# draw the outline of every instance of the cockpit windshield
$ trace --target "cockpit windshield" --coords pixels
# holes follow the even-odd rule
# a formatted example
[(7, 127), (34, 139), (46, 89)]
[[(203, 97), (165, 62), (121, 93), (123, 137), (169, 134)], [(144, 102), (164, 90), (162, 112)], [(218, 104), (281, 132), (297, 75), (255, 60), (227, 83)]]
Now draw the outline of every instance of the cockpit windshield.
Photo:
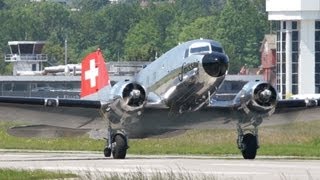
[(208, 51), (210, 51), (210, 47), (208, 46), (204, 46), (202, 47), (195, 47), (190, 49), (190, 53), (194, 54), (193, 53), (210, 52)]
[(197, 42), (192, 44), (191, 44), (188, 49), (185, 50), (184, 58), (186, 58), (193, 54), (206, 53), (210, 53), (215, 52), (224, 53), (223, 48), (216, 45), (217, 44), (206, 42)]
[(223, 49), (221, 47), (217, 47), (212, 45), (211, 48), (213, 52), (218, 52), (223, 53)]

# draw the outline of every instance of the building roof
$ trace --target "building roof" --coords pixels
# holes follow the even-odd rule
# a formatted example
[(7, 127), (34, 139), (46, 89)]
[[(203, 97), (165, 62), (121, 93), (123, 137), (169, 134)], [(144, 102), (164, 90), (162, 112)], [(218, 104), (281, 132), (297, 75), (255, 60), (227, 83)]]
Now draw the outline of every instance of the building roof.
[(8, 41), (8, 45), (12, 45), (25, 44), (45, 44), (45, 41)]
[(268, 13), (268, 19), (270, 20), (274, 20), (278, 21), (283, 20), (303, 20), (301, 19), (311, 20), (320, 19), (320, 13), (319, 15), (320, 7), (320, 1), (318, 0), (266, 0), (266, 10)]

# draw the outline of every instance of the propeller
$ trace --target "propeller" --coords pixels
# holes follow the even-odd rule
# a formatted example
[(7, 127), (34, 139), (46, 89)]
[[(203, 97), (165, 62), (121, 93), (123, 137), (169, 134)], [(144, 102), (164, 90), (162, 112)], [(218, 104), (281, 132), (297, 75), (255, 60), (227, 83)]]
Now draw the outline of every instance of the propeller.
[(271, 106), (275, 104), (276, 102), (276, 92), (274, 88), (268, 83), (264, 83), (259, 85), (258, 85), (254, 91), (254, 99), (256, 102), (258, 104), (262, 106)]
[(137, 83), (133, 82), (129, 84), (125, 87), (125, 88), (123, 92), (123, 97), (127, 105), (135, 107), (141, 106), (146, 100), (146, 94), (144, 88), (140, 85)]

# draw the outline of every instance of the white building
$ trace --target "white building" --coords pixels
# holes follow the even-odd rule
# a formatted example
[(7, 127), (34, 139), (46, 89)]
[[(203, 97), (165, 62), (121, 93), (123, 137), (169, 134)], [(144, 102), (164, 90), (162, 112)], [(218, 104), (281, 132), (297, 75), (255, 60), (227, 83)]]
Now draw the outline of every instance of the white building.
[(295, 94), (307, 94), (320, 93), (320, 0), (266, 0), (266, 9), (268, 13), (268, 19), (276, 22), (277, 26), (277, 90), (283, 94), (283, 96)]

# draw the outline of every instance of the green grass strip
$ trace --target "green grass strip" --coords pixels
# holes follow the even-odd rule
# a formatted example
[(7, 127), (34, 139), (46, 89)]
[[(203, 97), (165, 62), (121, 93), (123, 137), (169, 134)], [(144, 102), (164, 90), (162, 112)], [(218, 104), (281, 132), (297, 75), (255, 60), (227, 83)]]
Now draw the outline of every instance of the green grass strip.
[(33, 180), (52, 179), (60, 179), (73, 178), (77, 178), (78, 176), (74, 174), (69, 173), (53, 172), (41, 170), (24, 170), (6, 169), (0, 169), (0, 179), (5, 180), (5, 179), (12, 180)]
[[(181, 135), (175, 137), (158, 139), (154, 138), (149, 138), (129, 141), (130, 148), (128, 152), (132, 154), (170, 154), (193, 155), (220, 155), (239, 154), (236, 144), (237, 134), (235, 129), (213, 129), (209, 130), (191, 130)], [(310, 122), (301, 122), (283, 125), (259, 128), (259, 134), (260, 148), (257, 153), (261, 155), (312, 156), (316, 157), (320, 157), (320, 121), (314, 121)], [(95, 140), (91, 139), (86, 136), (69, 138), (55, 138), (51, 139), (47, 138), (25, 138), (9, 136), (5, 130), (13, 124), (3, 123), (0, 123), (0, 149), (26, 149), (49, 150), (71, 150), (102, 151), (105, 144), (104, 140)]]

